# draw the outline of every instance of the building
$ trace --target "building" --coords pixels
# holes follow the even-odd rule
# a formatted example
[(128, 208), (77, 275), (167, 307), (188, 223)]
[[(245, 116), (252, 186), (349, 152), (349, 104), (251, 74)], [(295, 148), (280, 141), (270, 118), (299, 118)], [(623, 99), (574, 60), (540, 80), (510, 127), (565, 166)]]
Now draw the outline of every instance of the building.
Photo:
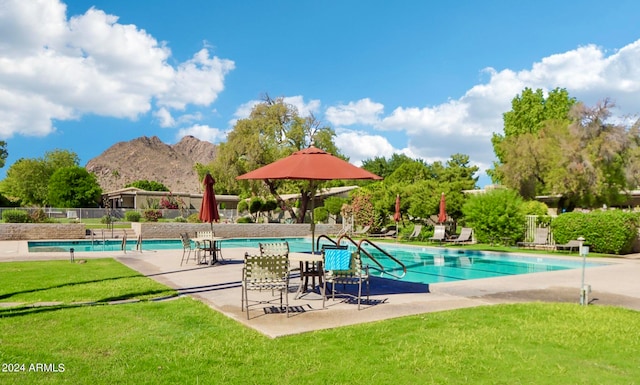
[[(114, 209), (120, 209), (143, 210), (158, 204), (162, 198), (166, 198), (170, 195), (177, 199), (181, 199), (184, 203), (186, 209), (191, 210), (199, 210), (202, 202), (203, 194), (199, 193), (187, 193), (159, 191), (148, 191), (132, 187), (128, 187), (122, 189), (116, 190), (102, 194), (103, 202), (108, 202), (109, 206)], [(220, 195), (216, 194), (216, 202), (218, 203), (219, 209), (236, 210), (239, 200), (238, 196), (232, 195)]]

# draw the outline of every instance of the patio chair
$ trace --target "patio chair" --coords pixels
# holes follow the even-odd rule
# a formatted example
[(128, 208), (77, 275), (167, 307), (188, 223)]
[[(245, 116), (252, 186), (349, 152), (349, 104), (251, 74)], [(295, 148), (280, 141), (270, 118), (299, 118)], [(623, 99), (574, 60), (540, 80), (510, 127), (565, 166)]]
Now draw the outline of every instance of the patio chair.
[(358, 236), (367, 234), (369, 231), (371, 226), (369, 225), (365, 225), (361, 230), (355, 231), (351, 234), (357, 236)]
[[(191, 245), (191, 242), (188, 233), (181, 233), (180, 235), (183, 248), (183, 252), (181, 261), (180, 266), (182, 266), (184, 262), (188, 263), (191, 253), (193, 249)], [(196, 255), (196, 259), (198, 258), (197, 254)], [(196, 249), (196, 253), (199, 253), (198, 252)], [(186, 255), (186, 260), (185, 257), (185, 253)]]
[(290, 250), (289, 245), (287, 241), (281, 242), (259, 243), (260, 252), (261, 256), (270, 256), (283, 255), (288, 256)]
[(422, 228), (423, 226), (419, 224), (416, 224), (414, 227), (413, 232), (409, 235), (407, 239), (409, 240), (418, 239), (418, 240), (422, 238), (421, 235)]
[(428, 240), (432, 241), (436, 241), (440, 243), (441, 243), (446, 240), (446, 227), (443, 225), (437, 225), (435, 226), (434, 227), (434, 234), (433, 236), (428, 238)]
[(518, 242), (517, 245), (519, 247), (532, 247), (544, 245), (548, 245), (549, 231), (549, 227), (541, 227), (536, 229), (535, 235), (533, 241), (529, 242), (524, 241), (522, 242)]
[[(288, 299), (289, 285), (289, 261), (288, 257), (284, 255), (266, 256), (256, 256), (246, 254), (244, 261), (244, 266), (242, 270), (242, 288), (241, 309), (247, 311), (247, 319), (250, 319), (249, 312), (249, 304), (248, 291), (276, 290), (280, 291), (280, 309), (283, 310), (283, 294), (286, 299), (285, 312), (289, 317), (289, 303)], [(255, 305), (260, 304), (271, 303), (271, 301), (255, 301)]]
[(373, 233), (368, 235), (371, 237), (377, 237), (381, 238), (386, 237), (393, 237), (396, 235), (397, 231), (398, 230), (393, 229), (389, 229), (380, 233)]
[(327, 296), (327, 285), (331, 283), (331, 296), (335, 301), (335, 287), (337, 284), (348, 285), (358, 285), (357, 300), (359, 311), (361, 307), (362, 283), (366, 283), (367, 301), (369, 300), (369, 270), (368, 266), (363, 266), (359, 253), (340, 248), (328, 248), (323, 251), (324, 255), (323, 274), (323, 308), (326, 308), (325, 303)]
[(577, 251), (579, 251), (580, 245), (580, 241), (576, 240), (571, 240), (564, 244), (556, 244), (555, 246), (556, 250), (567, 250), (570, 252), (572, 252), (574, 248)]
[(447, 240), (447, 242), (450, 242), (458, 244), (464, 243), (468, 243), (472, 241), (472, 237), (473, 231), (471, 228), (463, 227), (461, 230), (460, 234), (455, 238)]

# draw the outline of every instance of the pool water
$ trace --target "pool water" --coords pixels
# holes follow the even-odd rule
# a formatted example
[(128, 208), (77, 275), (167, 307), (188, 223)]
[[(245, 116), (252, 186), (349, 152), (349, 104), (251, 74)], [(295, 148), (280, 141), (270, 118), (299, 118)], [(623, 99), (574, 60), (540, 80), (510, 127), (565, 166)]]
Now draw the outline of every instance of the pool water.
[[(474, 250), (405, 246), (379, 243), (383, 249), (406, 266), (407, 272), (401, 279), (402, 269), (399, 265), (379, 251), (367, 245), (363, 248), (384, 267), (384, 274), (364, 252), (362, 261), (371, 267), (371, 274), (387, 278), (425, 284), (507, 276), (532, 273), (582, 268), (582, 260), (571, 260), (513, 255), (506, 253), (483, 252)], [(114, 240), (97, 241), (84, 240), (80, 241), (28, 241), (29, 252), (68, 252), (73, 247), (75, 252), (108, 251), (121, 251), (122, 241)], [(239, 238), (221, 240), (221, 248), (258, 248), (260, 242), (288, 241), (291, 252), (309, 252), (311, 248), (310, 238), (261, 238), (251, 239)], [(182, 250), (182, 244), (180, 240), (143, 240), (142, 250)], [(127, 250), (136, 250), (136, 241), (127, 241), (126, 246)], [(603, 265), (600, 263), (588, 262), (586, 267)]]

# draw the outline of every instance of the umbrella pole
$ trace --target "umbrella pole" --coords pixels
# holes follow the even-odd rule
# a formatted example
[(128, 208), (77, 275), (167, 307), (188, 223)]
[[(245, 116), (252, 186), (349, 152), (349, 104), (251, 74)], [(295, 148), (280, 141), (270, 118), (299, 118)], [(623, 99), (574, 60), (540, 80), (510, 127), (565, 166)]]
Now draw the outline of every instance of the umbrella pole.
[(311, 233), (312, 239), (311, 237), (312, 247), (312, 255), (315, 255), (315, 240), (314, 242), (315, 236), (315, 218), (314, 214), (315, 204), (314, 200), (315, 196), (315, 190), (313, 186), (313, 182), (309, 185), (311, 186), (310, 191), (311, 189)]

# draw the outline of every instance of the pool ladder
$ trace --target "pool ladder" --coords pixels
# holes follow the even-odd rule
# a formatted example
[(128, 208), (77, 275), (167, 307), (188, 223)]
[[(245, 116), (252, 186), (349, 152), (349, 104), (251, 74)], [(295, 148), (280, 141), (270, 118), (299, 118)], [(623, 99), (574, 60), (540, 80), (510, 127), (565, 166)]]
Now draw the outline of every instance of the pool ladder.
[[(319, 241), (323, 238), (334, 244), (339, 246), (341, 241), (345, 239), (355, 246), (357, 252), (364, 254), (375, 263), (379, 267), (373, 267), (373, 269), (378, 270), (382, 275), (386, 274), (397, 279), (402, 279), (406, 274), (407, 270), (405, 265), (386, 251), (374, 243), (370, 240), (365, 238), (360, 240), (359, 242), (355, 242), (352, 238), (345, 234), (340, 236), (336, 241), (323, 234), (323, 235), (318, 236), (316, 243), (316, 249), (319, 248)], [(362, 247), (364, 243), (368, 244), (399, 265), (402, 269), (402, 275), (397, 275), (386, 271), (383, 265), (368, 251)]]

